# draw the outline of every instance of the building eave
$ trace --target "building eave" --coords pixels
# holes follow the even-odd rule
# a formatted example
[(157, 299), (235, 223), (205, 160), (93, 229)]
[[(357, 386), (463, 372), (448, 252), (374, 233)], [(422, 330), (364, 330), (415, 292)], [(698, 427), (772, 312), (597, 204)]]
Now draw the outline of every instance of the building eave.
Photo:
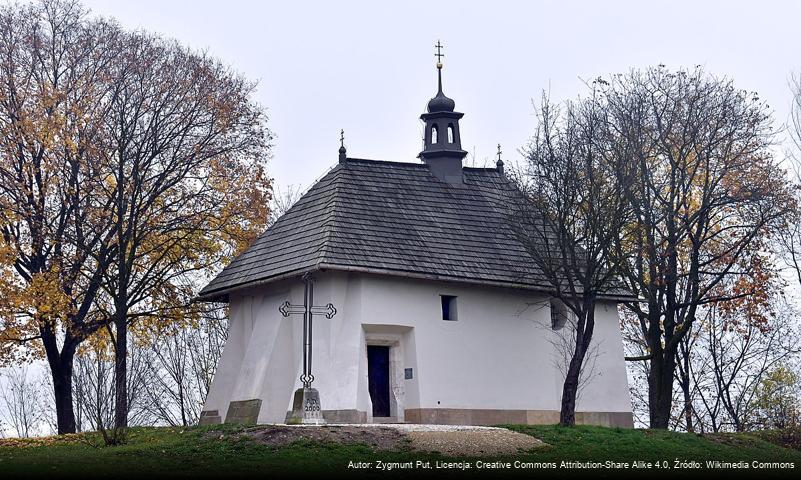
[[(295, 277), (299, 277), (308, 272), (327, 271), (351, 272), (382, 276), (407, 278), (421, 280), (448, 282), (478, 286), (487, 286), (531, 291), (548, 295), (552, 295), (554, 291), (552, 287), (521, 282), (499, 281), (459, 277), (400, 270), (322, 263), (317, 265), (278, 275), (204, 293), (198, 296), (193, 300), (201, 302), (219, 302), (228, 303), (231, 294), (248, 289), (273, 283)], [(621, 302), (640, 302), (643, 300), (633, 296), (613, 294), (600, 294), (598, 300)]]
[(228, 303), (230, 300), (230, 295), (248, 289), (273, 283), (295, 277), (299, 277), (308, 272), (313, 272), (320, 269), (315, 266), (303, 268), (273, 276), (263, 278), (217, 289), (207, 292), (202, 292), (195, 297), (193, 301), (198, 302), (221, 303)]

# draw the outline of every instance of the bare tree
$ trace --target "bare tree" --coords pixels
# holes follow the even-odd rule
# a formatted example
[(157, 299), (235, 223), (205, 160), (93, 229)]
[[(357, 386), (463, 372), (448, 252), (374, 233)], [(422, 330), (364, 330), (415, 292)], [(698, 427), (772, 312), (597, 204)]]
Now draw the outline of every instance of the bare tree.
[(299, 185), (289, 185), (284, 188), (276, 185), (272, 200), (269, 223), (271, 225), (289, 210), (297, 201), (301, 197), (303, 193)]
[[(617, 254), (627, 288), (645, 302), (627, 304), (637, 316), (640, 332), (646, 345), (644, 354), (627, 360), (648, 362), (649, 415), (651, 428), (669, 428), (673, 403), (676, 360), (683, 339), (692, 329), (700, 307), (708, 303), (732, 301), (758, 292), (759, 285), (748, 286), (753, 267), (759, 262), (769, 237), (787, 216), (790, 197), (783, 173), (771, 156), (772, 129), (767, 106), (755, 94), (736, 89), (729, 80), (713, 78), (700, 70), (671, 72), (661, 66), (614, 77), (602, 86), (607, 125), (605, 159), (624, 193), (632, 215), (618, 240)], [(736, 290), (724, 291), (719, 288), (724, 279), (741, 278)]]
[(202, 407), (211, 385), (211, 381), (227, 337), (226, 309), (211, 305), (206, 305), (203, 314), (196, 324), (180, 327), (172, 326), (170, 332), (153, 332), (152, 353), (148, 365), (150, 381), (147, 383), (148, 407), (159, 422), (174, 426), (185, 426), (197, 423)]
[(731, 312), (713, 305), (702, 308), (704, 315), (700, 318), (696, 344), (689, 362), (693, 419), (700, 431), (743, 431), (762, 427), (763, 423), (758, 416), (760, 386), (767, 375), (777, 367), (791, 361), (800, 351), (795, 340), (799, 334), (798, 326), (794, 319), (797, 314), (790, 306), (782, 301), (783, 306), (776, 311), (768, 313), (766, 321), (761, 323), (752, 321), (740, 312)]
[[(116, 401), (113, 348), (107, 337), (100, 342), (95, 343), (91, 349), (86, 349), (77, 355), (75, 374), (76, 396), (75, 407), (78, 430), (96, 430), (107, 436), (113, 435)], [(149, 368), (151, 353), (148, 346), (139, 345), (138, 339), (132, 337), (129, 341), (128, 355), (127, 400), (129, 421), (131, 425), (154, 425), (159, 422), (152, 414), (150, 408), (150, 399), (147, 393), (148, 385), (153, 381)]]
[(0, 413), (2, 417), (16, 432), (17, 437), (28, 437), (37, 435), (41, 429), (42, 423), (46, 422), (46, 413), (41, 396), (42, 384), (31, 377), (27, 366), (5, 368), (3, 374), (0, 378)]
[(568, 323), (570, 345), (562, 392), (560, 424), (570, 426), (575, 424), (576, 401), (594, 330), (596, 305), (599, 298), (620, 296), (612, 254), (615, 241), (624, 224), (626, 216), (622, 193), (615, 182), (610, 182), (599, 148), (603, 148), (604, 118), (602, 112), (603, 106), (594, 95), (590, 99), (564, 103), (564, 113), (544, 97), (538, 112), (538, 128), (526, 151), (526, 163), (523, 171), (513, 177), (518, 190), (510, 198), (511, 211), (509, 224), (514, 235), (524, 246), (553, 294), (551, 314), (557, 323)]
[(790, 136), (796, 148), (796, 153), (801, 153), (801, 74), (792, 77), (791, 81), (792, 101), (790, 119), (791, 117), (790, 128)]
[(78, 431), (93, 430), (100, 430), (113, 423), (114, 390), (112, 379), (113, 365), (108, 354), (107, 349), (101, 346), (96, 346), (80, 353), (76, 358), (76, 363), (74, 371), (76, 427)]
[(791, 166), (793, 179), (796, 189), (796, 196), (792, 213), (780, 235), (781, 242), (783, 249), (783, 258), (793, 273), (800, 286), (801, 284), (801, 74), (791, 79), (792, 100), (790, 120), (788, 127), (791, 148), (788, 156), (788, 160)]

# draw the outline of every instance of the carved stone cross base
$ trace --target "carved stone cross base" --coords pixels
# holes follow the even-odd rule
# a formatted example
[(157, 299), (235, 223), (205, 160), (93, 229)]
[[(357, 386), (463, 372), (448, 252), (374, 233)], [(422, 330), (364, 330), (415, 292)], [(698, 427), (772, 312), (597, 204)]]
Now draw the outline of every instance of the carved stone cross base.
[(326, 423), (323, 417), (321, 407), (318, 390), (312, 388), (300, 388), (295, 391), (292, 412), (288, 414), (286, 424), (305, 424), (322, 425)]

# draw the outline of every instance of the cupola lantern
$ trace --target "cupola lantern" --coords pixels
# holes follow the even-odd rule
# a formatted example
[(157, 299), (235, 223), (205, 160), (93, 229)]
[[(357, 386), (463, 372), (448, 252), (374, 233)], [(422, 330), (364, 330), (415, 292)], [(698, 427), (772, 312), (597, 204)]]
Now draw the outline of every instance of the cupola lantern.
[(437, 58), (438, 88), (437, 94), (428, 102), (427, 111), (420, 116), (425, 125), (424, 146), (418, 157), (429, 166), (433, 175), (442, 181), (453, 184), (462, 184), (462, 160), (468, 153), (461, 148), (459, 121), (464, 114), (455, 111), (455, 102), (451, 99), (444, 95), (442, 88), (442, 44), (438, 41), (435, 47), (438, 52), (434, 54)]

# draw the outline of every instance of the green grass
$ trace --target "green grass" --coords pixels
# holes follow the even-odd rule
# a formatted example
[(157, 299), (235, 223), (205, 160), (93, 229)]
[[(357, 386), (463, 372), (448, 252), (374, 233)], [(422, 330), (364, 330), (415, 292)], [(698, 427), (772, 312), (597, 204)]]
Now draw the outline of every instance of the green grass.
[[(243, 428), (225, 425), (185, 428), (135, 428), (130, 431), (128, 444), (116, 447), (100, 447), (101, 439), (96, 434), (84, 434), (61, 441), (56, 437), (37, 441), (0, 442), (0, 478), (33, 477), (106, 477), (203, 476), (233, 476), (264, 477), (310, 475), (338, 478), (344, 475), (381, 477), (433, 475), (453, 477), (479, 473), (529, 477), (584, 474), (596, 477), (619, 478), (622, 474), (645, 477), (698, 475), (698, 470), (666, 470), (655, 467), (637, 470), (539, 470), (515, 469), (480, 471), (475, 468), (475, 459), (462, 459), (471, 462), (470, 470), (426, 469), (381, 471), (376, 469), (348, 470), (348, 462), (389, 462), (428, 461), (433, 468), (436, 461), (451, 461), (437, 454), (422, 454), (407, 449), (377, 452), (366, 446), (299, 442), (280, 448), (269, 447), (234, 435)], [(772, 441), (782, 435), (750, 434), (724, 435), (711, 439), (692, 434), (647, 430), (616, 429), (584, 426), (572, 428), (509, 425), (511, 429), (536, 437), (551, 445), (512, 457), (493, 457), (486, 460), (559, 463), (565, 461), (668, 462), (670, 468), (675, 460), (696, 461), (703, 465), (708, 460), (757, 462), (793, 462), (795, 470), (762, 470), (758, 476), (795, 478), (801, 468), (801, 451), (783, 447)], [(728, 477), (757, 473), (750, 469), (746, 471), (716, 470), (714, 474)]]

